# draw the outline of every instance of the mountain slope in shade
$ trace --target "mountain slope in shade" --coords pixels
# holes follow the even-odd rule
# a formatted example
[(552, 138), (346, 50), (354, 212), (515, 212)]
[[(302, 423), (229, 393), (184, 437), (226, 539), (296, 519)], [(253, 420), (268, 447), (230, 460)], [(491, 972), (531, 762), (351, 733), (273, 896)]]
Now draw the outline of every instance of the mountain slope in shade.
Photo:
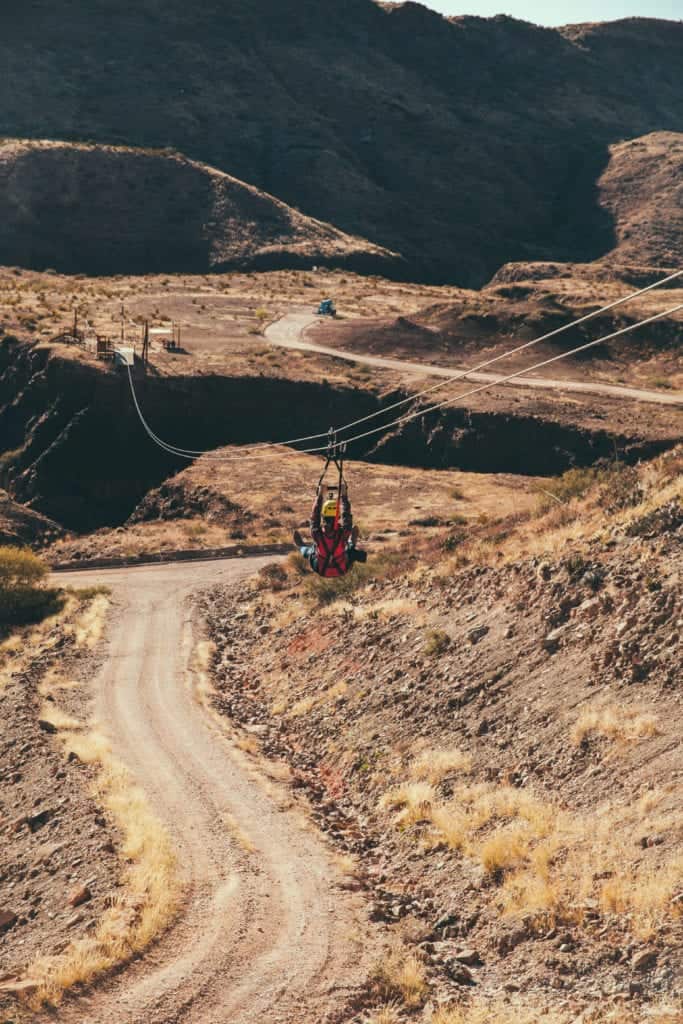
[(504, 263), (515, 260), (589, 261), (611, 250), (615, 242), (612, 221), (599, 204), (596, 182), (608, 164), (610, 145), (654, 131), (679, 131), (683, 120), (683, 23), (643, 19), (549, 30), (506, 17), (446, 19), (413, 2), (384, 8), (369, 0), (205, 0), (196, 5), (174, 0), (141, 0), (131, 5), (108, 0), (32, 0), (29, 9), (8, 5), (0, 13), (0, 135), (173, 148), (277, 196), (306, 214), (403, 255), (414, 279), (481, 285)]
[(387, 250), (304, 215), (270, 195), (221, 172), (174, 153), (144, 151), (121, 147), (6, 139), (0, 143), (0, 263), (71, 272), (105, 273), (171, 271), (203, 272), (237, 267), (267, 269), (318, 264), (386, 273), (400, 261)]

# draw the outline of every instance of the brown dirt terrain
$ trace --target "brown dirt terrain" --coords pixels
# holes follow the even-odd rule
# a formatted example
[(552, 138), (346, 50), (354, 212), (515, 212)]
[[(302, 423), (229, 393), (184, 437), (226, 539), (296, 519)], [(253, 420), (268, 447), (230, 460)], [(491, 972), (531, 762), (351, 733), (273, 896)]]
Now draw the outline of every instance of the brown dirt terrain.
[[(376, 550), (364, 576), (335, 595), (291, 564), (286, 573), (269, 569), (237, 594), (217, 590), (205, 601), (215, 651), (216, 708), (244, 727), (254, 750), (287, 759), (316, 802), (321, 826), (358, 863), (357, 874), (374, 902), (374, 917), (387, 923), (422, 963), (423, 982), (409, 992), (394, 987), (395, 1008), (376, 1020), (429, 1020), (434, 1003), (452, 1002), (454, 1021), (639, 1022), (647, 1019), (680, 1022), (681, 976), (682, 820), (680, 668), (682, 494), (680, 450), (642, 468), (601, 479), (567, 477), (564, 506), (530, 517), (504, 518), (473, 535), (450, 530), (445, 548), (430, 540), (412, 563), (403, 547), (384, 563)], [(368, 990), (370, 1005), (388, 997), (381, 986)]]
[[(87, 536), (61, 540), (53, 544), (46, 556), (53, 562), (115, 556), (127, 557), (154, 551), (172, 551), (181, 548), (216, 548), (240, 541), (247, 543), (290, 543), (294, 527), (306, 528), (316, 484), (322, 468), (320, 459), (283, 449), (266, 450), (256, 458), (241, 458), (237, 449), (224, 449), (214, 454), (234, 459), (223, 463), (201, 458), (148, 494), (122, 528), (96, 531)], [(525, 512), (534, 507), (544, 481), (513, 476), (425, 470), (356, 463), (350, 465), (348, 473), (350, 495), (363, 539), (382, 545), (399, 537), (428, 537), (448, 523), (471, 522), (496, 515), (501, 504)]]
[[(413, 278), (481, 286), (506, 261), (526, 259), (592, 259), (613, 249), (615, 226), (600, 202), (595, 185), (609, 163), (609, 146), (654, 132), (681, 131), (681, 24), (642, 18), (548, 30), (506, 17), (445, 19), (414, 2), (383, 7), (368, 0), (307, 0), (285, 5), (266, 0), (193, 6), (170, 0), (161, 9), (155, 0), (128, 6), (113, 22), (104, 0), (36, 0), (29, 21), (7, 10), (1, 25), (0, 133), (15, 138), (90, 140), (106, 146), (173, 147), (341, 230), (403, 255)], [(144, 194), (154, 204), (153, 182)]]
[(3, 223), (0, 263), (53, 269), (69, 273), (195, 272), (321, 264), (375, 271), (398, 261), (388, 251), (305, 216), (273, 197), (219, 171), (176, 154), (62, 142), (4, 139), (0, 144), (0, 217)]
[[(422, 360), (460, 367), (475, 366), (582, 317), (645, 285), (629, 283), (630, 272), (603, 274), (599, 266), (517, 265), (502, 269), (489, 286), (477, 293), (465, 292), (454, 302), (441, 302), (398, 318), (324, 323), (308, 332), (314, 341), (336, 348)], [(682, 318), (679, 313), (534, 372), (538, 375), (615, 383), (679, 391), (683, 389)], [(614, 332), (683, 302), (683, 288), (674, 286), (656, 290), (538, 345), (505, 359), (491, 369), (504, 375)], [(652, 281), (666, 276), (666, 271), (650, 272)]]

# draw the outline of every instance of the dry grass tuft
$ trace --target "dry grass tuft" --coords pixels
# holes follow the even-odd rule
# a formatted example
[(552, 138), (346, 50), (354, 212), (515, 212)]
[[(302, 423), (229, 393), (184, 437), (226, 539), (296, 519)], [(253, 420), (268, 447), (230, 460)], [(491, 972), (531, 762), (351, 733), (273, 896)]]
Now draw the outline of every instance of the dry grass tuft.
[(374, 980), (380, 996), (389, 1006), (399, 1000), (406, 1008), (416, 1008), (422, 1004), (428, 989), (424, 965), (418, 957), (411, 953), (407, 954), (397, 949), (390, 953), (384, 961), (377, 967)]
[(424, 782), (416, 782), (406, 784), (391, 791), (383, 796), (380, 801), (380, 807), (384, 809), (399, 810), (400, 812), (396, 820), (396, 824), (404, 827), (414, 823), (431, 819), (432, 809), (437, 800), (436, 792), (433, 786)]
[(471, 756), (457, 749), (428, 749), (419, 754), (410, 765), (410, 774), (413, 779), (426, 781), (436, 786), (448, 775), (458, 772), (468, 773), (473, 765)]
[(456, 787), (450, 800), (442, 800), (431, 783), (417, 780), (392, 789), (380, 801), (381, 808), (400, 812), (394, 818), (395, 827), (418, 826), (418, 840), (423, 849), (445, 846), (480, 864), (499, 884), (495, 898), (499, 912), (530, 915), (541, 925), (582, 922), (587, 906), (598, 906), (605, 912), (622, 916), (633, 933), (645, 940), (666, 921), (683, 914), (683, 908), (675, 901), (683, 875), (683, 857), (675, 852), (651, 869), (642, 866), (637, 851), (642, 848), (638, 839), (645, 833), (669, 833), (676, 823), (666, 809), (667, 793), (649, 794), (625, 808), (607, 803), (595, 808), (593, 813), (571, 814), (553, 802), (526, 789), (490, 783), (468, 783)]
[(100, 640), (103, 632), (110, 599), (103, 593), (97, 593), (77, 621), (75, 627), (75, 639), (77, 647), (92, 650)]
[(571, 736), (572, 742), (578, 746), (589, 735), (601, 736), (614, 741), (634, 742), (639, 739), (655, 736), (661, 733), (656, 716), (639, 708), (629, 708), (616, 705), (584, 710), (572, 729)]
[(371, 1012), (370, 1016), (365, 1016), (363, 1024), (400, 1024), (401, 1018), (399, 1008), (394, 1004), (386, 1004)]
[[(439, 1008), (429, 1019), (429, 1024), (573, 1024), (577, 1019), (576, 1013), (551, 1008), (547, 1005), (533, 1006), (527, 1001), (521, 1003), (516, 1000), (512, 1003), (501, 999), (487, 999), (476, 996), (473, 1001), (465, 1005)], [(638, 1007), (596, 1005), (584, 1011), (580, 1018), (584, 1024), (646, 1024), (683, 1024), (683, 1011), (667, 1004), (659, 1003), (650, 1006), (645, 1010)]]

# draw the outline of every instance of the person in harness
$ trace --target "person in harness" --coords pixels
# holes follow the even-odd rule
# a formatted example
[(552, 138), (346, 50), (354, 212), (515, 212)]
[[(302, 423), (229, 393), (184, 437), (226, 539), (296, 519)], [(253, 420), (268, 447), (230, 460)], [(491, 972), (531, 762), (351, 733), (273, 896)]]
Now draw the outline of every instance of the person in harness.
[(307, 559), (314, 572), (325, 578), (332, 578), (344, 576), (355, 562), (366, 562), (367, 553), (356, 548), (358, 536), (358, 528), (354, 526), (347, 485), (344, 480), (339, 489), (337, 498), (333, 495), (324, 498), (324, 490), (319, 483), (311, 514), (310, 527), (313, 544), (306, 545), (298, 531), (294, 531), (294, 541), (302, 556)]

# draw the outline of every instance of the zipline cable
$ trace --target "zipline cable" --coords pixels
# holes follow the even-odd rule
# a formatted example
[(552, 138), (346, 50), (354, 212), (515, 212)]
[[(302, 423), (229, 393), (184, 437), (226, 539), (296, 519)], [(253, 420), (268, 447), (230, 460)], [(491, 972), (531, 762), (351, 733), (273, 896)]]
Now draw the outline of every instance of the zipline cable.
[[(417, 410), (397, 418), (389, 423), (344, 439), (347, 444), (387, 431), (392, 428), (458, 402), (465, 398), (518, 378), (525, 374), (578, 354), (605, 342), (624, 335), (634, 330), (680, 311), (683, 307), (682, 303), (603, 337), (596, 339), (495, 380), (486, 383), (438, 403)], [(130, 387), (137, 413), (146, 432), (157, 445), (171, 454), (191, 460), (196, 456), (190, 454), (186, 454), (168, 445), (157, 437), (146, 422), (139, 405), (134, 387), (130, 366), (127, 365)], [(240, 461), (253, 455), (251, 449), (239, 453), (223, 456), (211, 450), (202, 454), (206, 460), (218, 462)], [(304, 449), (292, 449), (302, 454), (311, 454), (327, 451), (328, 444)], [(264, 446), (269, 447), (275, 446), (270, 443)]]
[[(356, 426), (410, 403), (445, 386), (458, 380), (465, 379), (470, 375), (531, 347), (557, 336), (631, 300), (666, 284), (682, 276), (682, 269), (643, 288), (629, 294), (552, 331), (534, 339), (442, 380), (431, 386), (383, 408), (337, 428), (337, 433), (349, 430)], [(327, 436), (327, 430), (319, 433), (275, 442), (263, 442), (245, 447), (244, 452), (258, 451), (268, 447), (299, 444)], [(200, 450), (185, 449), (164, 441), (152, 432), (153, 439), (173, 450), (179, 455), (200, 456), (210, 453), (214, 449)], [(147, 426), (148, 432), (152, 429)]]

